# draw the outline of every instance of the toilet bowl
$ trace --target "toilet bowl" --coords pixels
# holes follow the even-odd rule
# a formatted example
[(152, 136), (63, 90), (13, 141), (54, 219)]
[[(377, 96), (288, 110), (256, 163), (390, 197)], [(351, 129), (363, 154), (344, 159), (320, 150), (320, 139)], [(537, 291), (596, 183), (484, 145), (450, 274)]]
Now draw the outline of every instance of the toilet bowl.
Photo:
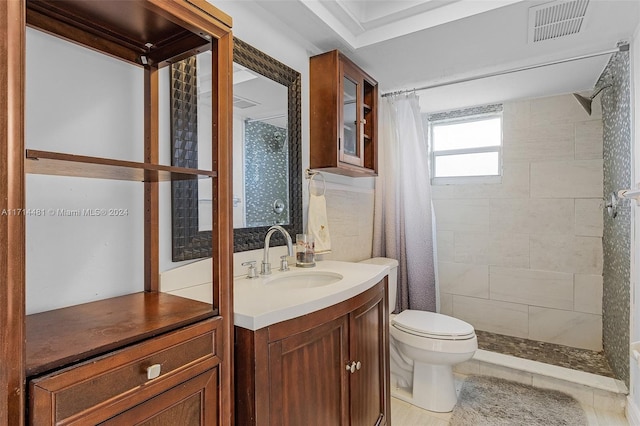
[[(405, 310), (398, 314), (390, 314), (390, 351), (391, 395), (421, 408), (436, 412), (448, 412), (452, 410), (457, 400), (452, 366), (472, 358), (477, 348), (477, 340), (473, 326), (459, 319), (436, 313), (413, 310)], [(388, 266), (390, 270), (388, 275), (389, 313), (395, 309), (397, 290), (397, 271), (398, 263), (395, 259), (373, 258), (361, 262)]]

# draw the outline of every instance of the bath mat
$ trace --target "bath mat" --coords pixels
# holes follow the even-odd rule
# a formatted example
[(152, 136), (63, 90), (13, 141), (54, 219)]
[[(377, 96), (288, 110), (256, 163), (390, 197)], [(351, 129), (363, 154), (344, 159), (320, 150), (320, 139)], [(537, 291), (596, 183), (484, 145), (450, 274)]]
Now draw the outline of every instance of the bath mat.
[(457, 404), (454, 408), (449, 425), (454, 426), (509, 426), (522, 425), (530, 426), (534, 425), (553, 426), (584, 426), (588, 425), (585, 413), (578, 402), (572, 397), (562, 392), (537, 388), (498, 378), (483, 376), (469, 376), (463, 383)]

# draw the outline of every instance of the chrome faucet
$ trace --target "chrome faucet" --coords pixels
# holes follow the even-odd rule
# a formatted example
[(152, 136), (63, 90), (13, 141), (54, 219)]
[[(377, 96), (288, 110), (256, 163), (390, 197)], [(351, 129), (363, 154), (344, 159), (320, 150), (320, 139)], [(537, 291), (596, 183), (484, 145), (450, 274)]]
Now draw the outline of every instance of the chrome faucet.
[[(286, 229), (278, 225), (276, 225), (269, 228), (267, 233), (265, 237), (264, 246), (264, 253), (263, 260), (261, 266), (261, 275), (267, 275), (271, 274), (271, 266), (269, 260), (269, 245), (271, 236), (274, 232), (279, 231), (283, 234), (286, 239), (288, 251), (288, 256), (294, 256), (293, 245), (292, 240), (289, 234)], [(288, 267), (285, 260), (283, 260), (281, 268), (283, 270), (288, 270)]]

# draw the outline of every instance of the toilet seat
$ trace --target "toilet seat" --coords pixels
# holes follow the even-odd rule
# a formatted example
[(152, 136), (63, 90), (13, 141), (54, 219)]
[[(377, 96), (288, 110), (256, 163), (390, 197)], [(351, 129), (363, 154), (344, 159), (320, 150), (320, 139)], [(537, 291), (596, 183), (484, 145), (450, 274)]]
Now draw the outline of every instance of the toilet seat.
[(392, 326), (404, 332), (422, 337), (439, 340), (462, 340), (473, 339), (475, 335), (473, 326), (461, 320), (449, 316), (431, 312), (412, 310), (405, 310), (391, 319)]

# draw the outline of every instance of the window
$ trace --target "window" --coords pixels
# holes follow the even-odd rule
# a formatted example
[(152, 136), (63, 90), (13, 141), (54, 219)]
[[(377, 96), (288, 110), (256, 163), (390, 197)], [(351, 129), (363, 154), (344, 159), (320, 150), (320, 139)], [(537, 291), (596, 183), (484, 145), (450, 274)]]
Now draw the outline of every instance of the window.
[(428, 117), (428, 126), (431, 151), (431, 161), (432, 183), (436, 184), (441, 183), (500, 182), (501, 172), (502, 124), (502, 117), (501, 110), (487, 113), (468, 115), (463, 115), (464, 111), (432, 115)]

